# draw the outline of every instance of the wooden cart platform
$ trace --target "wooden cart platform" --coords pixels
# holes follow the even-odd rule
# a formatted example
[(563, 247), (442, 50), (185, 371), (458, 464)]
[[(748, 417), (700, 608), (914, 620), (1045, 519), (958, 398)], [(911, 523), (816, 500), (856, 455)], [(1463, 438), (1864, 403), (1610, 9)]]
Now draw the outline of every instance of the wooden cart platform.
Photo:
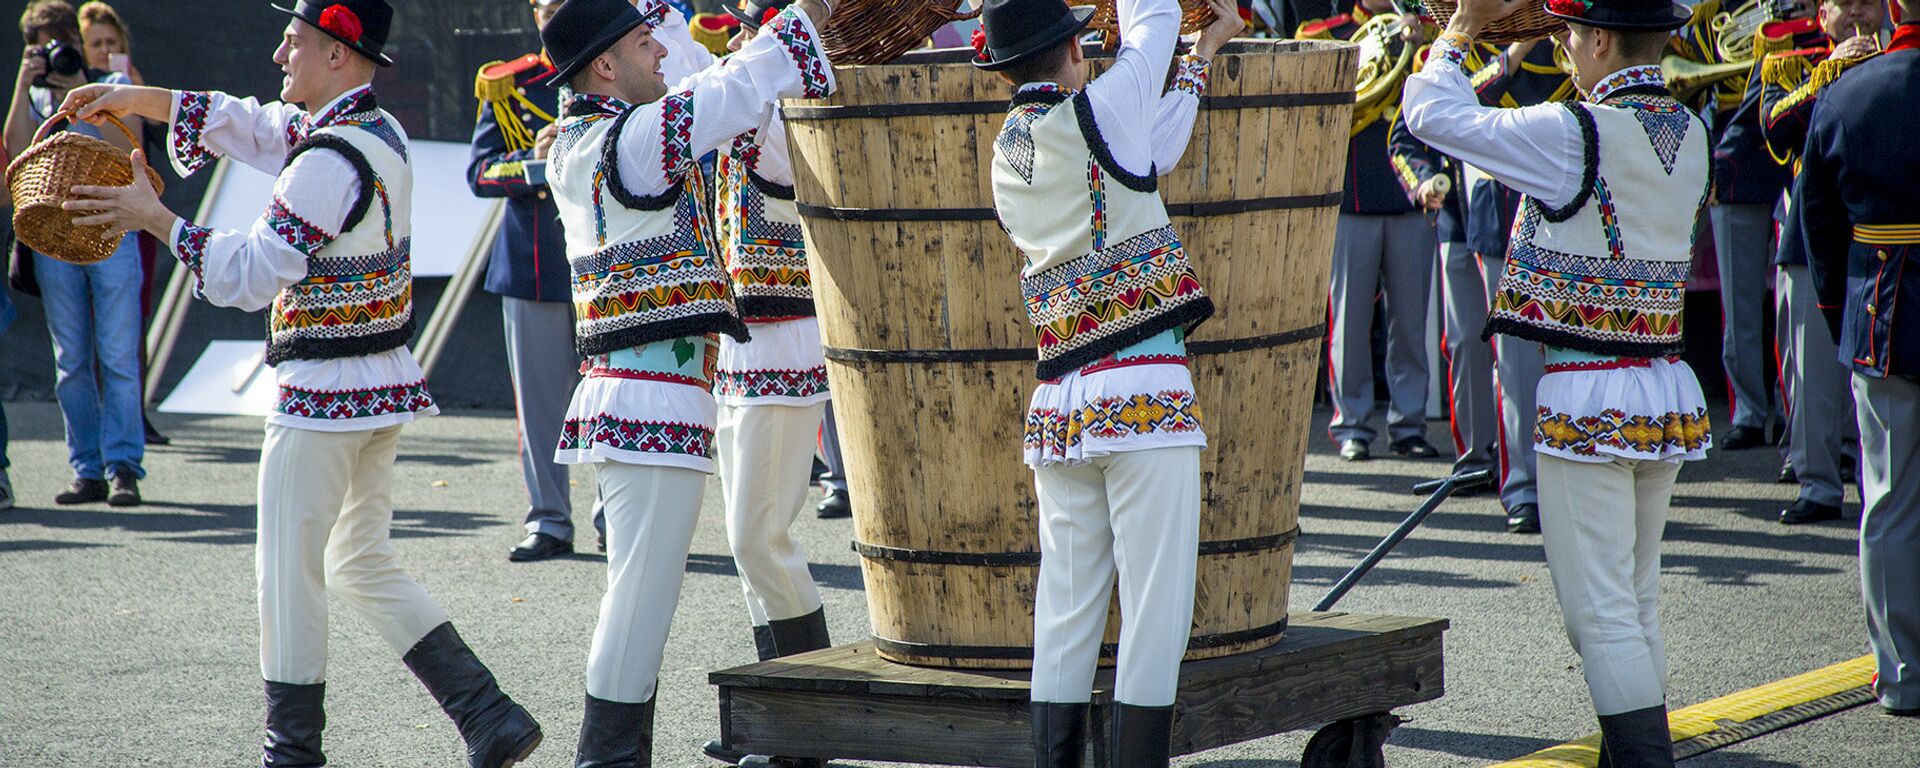
[[(710, 673), (709, 682), (718, 687), (722, 742), (731, 749), (790, 756), (1018, 768), (1033, 763), (1027, 671), (941, 669), (898, 664), (881, 659), (868, 641)], [(1310, 747), (1302, 768), (1337, 768), (1377, 750), (1394, 723), (1389, 710), (1439, 698), (1444, 690), (1442, 635), (1449, 622), (1440, 619), (1327, 612), (1291, 614), (1284, 641), (1261, 651), (1182, 664), (1173, 733), (1173, 754), (1182, 755), (1289, 731), (1330, 724)], [(1089, 755), (1094, 766), (1106, 766), (1108, 710), (1112, 702), (1113, 670), (1101, 669), (1095, 679)]]

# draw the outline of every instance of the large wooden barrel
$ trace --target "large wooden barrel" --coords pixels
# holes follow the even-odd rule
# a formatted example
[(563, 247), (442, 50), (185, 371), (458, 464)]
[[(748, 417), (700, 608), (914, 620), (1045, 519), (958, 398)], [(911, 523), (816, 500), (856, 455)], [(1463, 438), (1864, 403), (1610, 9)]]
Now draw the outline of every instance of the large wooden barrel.
[[(889, 65), (837, 68), (839, 91), (829, 99), (790, 101), (783, 107), (852, 499), (875, 644), (889, 660), (937, 666), (1016, 668), (1031, 666), (1034, 596), (1039, 554), (1032, 475), (1021, 459), (1025, 404), (1034, 386), (1034, 340), (1017, 285), (1023, 258), (996, 223), (989, 183), (990, 156), (1011, 92), (1006, 83), (968, 64), (969, 51), (919, 51)], [(1217, 312), (1188, 343), (1208, 447), (1202, 458), (1204, 506), (1190, 659), (1220, 656), (1271, 646), (1284, 631), (1301, 477), (1324, 322), (1324, 304), (1357, 64), (1353, 47), (1335, 42), (1236, 41), (1215, 61), (1193, 138), (1178, 169), (1160, 182), (1170, 214)], [(1118, 612), (1108, 621), (1108, 656), (1118, 636)]]

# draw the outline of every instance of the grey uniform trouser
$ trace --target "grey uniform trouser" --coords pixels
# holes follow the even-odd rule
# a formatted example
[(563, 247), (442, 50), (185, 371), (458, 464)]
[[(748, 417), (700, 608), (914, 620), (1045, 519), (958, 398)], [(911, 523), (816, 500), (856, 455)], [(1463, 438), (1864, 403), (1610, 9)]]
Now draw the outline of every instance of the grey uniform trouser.
[(1447, 357), (1451, 414), (1451, 431), (1457, 456), (1454, 472), (1468, 472), (1495, 467), (1500, 418), (1494, 391), (1494, 370), (1491, 345), (1480, 336), (1488, 315), (1487, 289), (1480, 272), (1479, 259), (1462, 241), (1441, 244), (1444, 333), (1443, 347)]
[(1799, 481), (1799, 499), (1825, 505), (1839, 506), (1845, 498), (1840, 463), (1857, 428), (1852, 401), (1849, 391), (1848, 373), (1838, 361), (1838, 354), (1823, 316), (1817, 307), (1817, 296), (1806, 265), (1780, 265), (1779, 289), (1786, 311), (1784, 356), (1788, 363), (1783, 368), (1787, 396), (1788, 436), (1787, 458)]
[(829, 493), (834, 491), (847, 492), (848, 488), (845, 462), (839, 446), (838, 433), (832, 402), (828, 401), (819, 438), (818, 450), (828, 470), (820, 479), (820, 486), (823, 493)]
[(1773, 232), (1772, 205), (1723, 203), (1709, 207), (1718, 267), (1723, 324), (1723, 363), (1729, 379), (1733, 426), (1763, 428), (1769, 423), (1771, 414), (1769, 393), (1765, 384), (1768, 350), (1763, 324), (1767, 310), (1765, 298), (1772, 272), (1770, 265), (1775, 251), (1770, 247)]
[(1854, 372), (1851, 378), (1861, 437), (1861, 492), (1863, 503), (1860, 538), (1860, 566), (1870, 643), (1876, 655), (1878, 678), (1875, 691), (1884, 707), (1900, 709), (1920, 708), (1920, 589), (1920, 479), (1920, 393), (1920, 381), (1910, 377), (1869, 378)]
[(574, 351), (572, 306), (566, 302), (537, 302), (502, 296), (502, 312), (509, 372), (514, 391), (519, 460), (530, 503), (524, 525), (528, 533), (544, 533), (569, 542), (573, 538), (568, 467), (553, 461), (568, 404), (579, 381), (579, 359)]
[[(1501, 504), (1508, 511), (1521, 504), (1538, 504), (1536, 485), (1537, 462), (1534, 450), (1533, 435), (1537, 419), (1536, 391), (1544, 370), (1544, 354), (1540, 344), (1501, 334), (1491, 340), (1495, 369), (1495, 392), (1499, 403), (1500, 423), (1497, 447), (1499, 460), (1498, 473)], [(1482, 258), (1480, 266), (1488, 297), (1496, 296), (1499, 280), (1506, 266), (1503, 258)]]
[(1392, 215), (1340, 214), (1337, 226), (1329, 301), (1329, 367), (1334, 413), (1328, 435), (1337, 442), (1353, 438), (1370, 442), (1377, 432), (1368, 422), (1375, 405), (1370, 333), (1376, 297), (1383, 287), (1387, 320), (1385, 366), (1389, 395), (1387, 426), (1392, 441), (1424, 435), (1429, 370), (1424, 346), (1428, 298), (1435, 254), (1435, 234), (1423, 213), (1415, 212)]

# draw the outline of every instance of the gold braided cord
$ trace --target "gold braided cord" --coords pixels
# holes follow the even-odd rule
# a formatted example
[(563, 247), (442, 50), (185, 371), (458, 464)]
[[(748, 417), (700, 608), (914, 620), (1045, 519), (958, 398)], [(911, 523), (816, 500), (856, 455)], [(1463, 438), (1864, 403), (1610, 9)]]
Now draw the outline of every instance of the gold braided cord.
[(536, 142), (536, 132), (520, 119), (515, 107), (520, 107), (548, 123), (555, 122), (556, 118), (537, 106), (519, 90), (516, 80), (517, 72), (498, 77), (487, 77), (486, 72), (507, 62), (497, 61), (482, 66), (476, 75), (473, 93), (480, 103), (476, 116), (476, 122), (490, 105), (496, 122), (500, 127), (508, 151), (523, 151), (532, 149)]
[[(1878, 53), (1851, 59), (1829, 58), (1812, 67), (1804, 82), (1779, 101), (1765, 118), (1770, 123), (1807, 100), (1815, 98), (1820, 91), (1834, 82), (1851, 67), (1875, 57)], [(1790, 151), (1784, 158), (1774, 150), (1771, 142), (1766, 142), (1770, 156), (1779, 164), (1786, 165), (1795, 162), (1794, 153)], [(1804, 62), (1805, 57), (1796, 57)]]

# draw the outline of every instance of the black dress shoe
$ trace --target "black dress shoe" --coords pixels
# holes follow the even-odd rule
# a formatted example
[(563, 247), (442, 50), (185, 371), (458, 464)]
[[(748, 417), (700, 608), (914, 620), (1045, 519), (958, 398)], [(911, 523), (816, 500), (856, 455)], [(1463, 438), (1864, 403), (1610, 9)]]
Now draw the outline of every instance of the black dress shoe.
[(1908, 718), (1920, 718), (1920, 708), (1899, 708), (1887, 707), (1883, 705), (1882, 710), (1886, 716)]
[(53, 501), (57, 504), (68, 505), (97, 502), (107, 500), (109, 493), (107, 481), (101, 479), (75, 478), (67, 490), (56, 494)]
[(1799, 499), (1779, 514), (1779, 521), (1786, 525), (1800, 525), (1840, 519), (1843, 513), (1839, 506), (1815, 503), (1805, 499)]
[(736, 765), (751, 754), (750, 753), (725, 748), (718, 739), (707, 741), (702, 747), (703, 754), (710, 758), (729, 765)]
[(851, 517), (851, 509), (850, 496), (846, 490), (834, 490), (828, 492), (816, 508), (816, 514), (819, 519), (839, 519)]
[(1510, 533), (1531, 534), (1536, 534), (1540, 533), (1539, 517), (1537, 504), (1529, 503), (1515, 504), (1508, 512), (1506, 523), (1507, 529)]
[(1405, 457), (1420, 459), (1438, 457), (1439, 451), (1423, 437), (1415, 436), (1393, 442), (1391, 448), (1394, 454)]
[(127, 507), (136, 506), (141, 503), (141, 496), (138, 487), (138, 479), (133, 471), (125, 469), (113, 471), (110, 483), (110, 491), (106, 500), (110, 506), (119, 507)]
[(510, 551), (509, 560), (515, 562), (535, 562), (572, 554), (574, 550), (573, 543), (547, 534), (535, 532), (529, 535)]
[(1371, 459), (1370, 449), (1367, 442), (1359, 439), (1347, 439), (1340, 442), (1339, 454), (1342, 459), (1351, 462), (1367, 461)]
[(597, 532), (597, 548), (599, 552), (604, 553), (607, 551), (607, 540), (604, 532)]
[(1797, 472), (1790, 463), (1783, 463), (1780, 469), (1776, 482), (1779, 484), (1798, 484)]
[(1764, 431), (1759, 428), (1744, 426), (1734, 426), (1727, 433), (1724, 440), (1716, 440), (1716, 447), (1735, 451), (1749, 449), (1762, 446), (1766, 443), (1766, 437)]
[(147, 445), (164, 446), (170, 445), (170, 439), (156, 429), (147, 415), (143, 412), (144, 442)]

